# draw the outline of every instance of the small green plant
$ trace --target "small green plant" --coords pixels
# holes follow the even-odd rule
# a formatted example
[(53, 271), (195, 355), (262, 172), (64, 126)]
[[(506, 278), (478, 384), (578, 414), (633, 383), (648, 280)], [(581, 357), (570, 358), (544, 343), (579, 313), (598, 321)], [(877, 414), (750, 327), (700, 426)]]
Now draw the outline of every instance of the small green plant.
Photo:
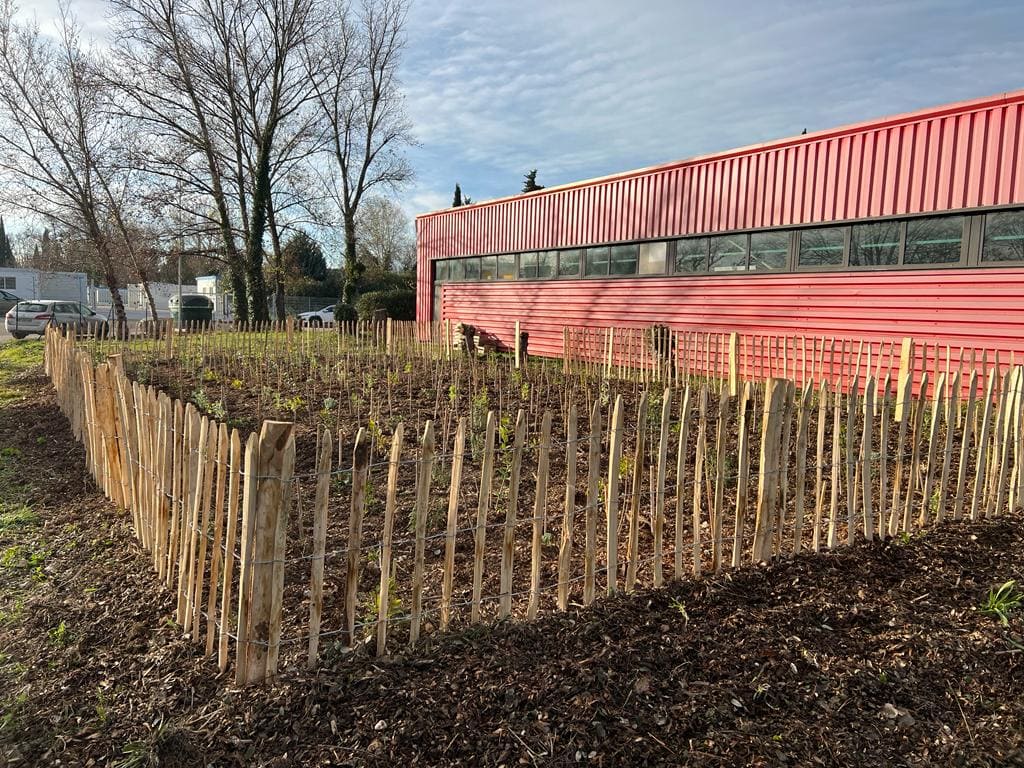
[(1002, 626), (1009, 626), (1009, 615), (1019, 608), (1024, 599), (1024, 595), (1017, 589), (1015, 580), (1009, 580), (997, 588), (990, 589), (986, 600), (981, 607), (981, 612), (997, 617)]
[(450, 404), (454, 407), (457, 402), (459, 393), (457, 384), (453, 384), (449, 385), (448, 392), (448, 396)]
[[(380, 599), (380, 591), (379, 586), (372, 590), (363, 605), (361, 616), (361, 623), (369, 625), (366, 630), (368, 635), (372, 630), (372, 626), (378, 618), (381, 606)], [(388, 581), (388, 603), (386, 615), (389, 620), (401, 614), (402, 602), (397, 596), (397, 581), (393, 575)]]
[(236, 390), (240, 390), (243, 386), (243, 382), (239, 379), (233, 379), (230, 383), (231, 388)]
[(58, 647), (66, 647), (70, 642), (70, 636), (65, 622), (62, 620), (57, 627), (51, 628), (48, 632), (48, 636), (51, 643)]
[(681, 600), (676, 598), (671, 601), (671, 607), (679, 613), (683, 619), (684, 625), (688, 624), (690, 618), (687, 611), (685, 603)]
[(541, 541), (542, 545), (546, 547), (551, 546), (555, 543), (554, 535), (550, 532), (546, 532), (542, 534)]
[(218, 374), (212, 369), (207, 369), (203, 372), (202, 379), (205, 382), (211, 382), (209, 383), (218, 382), (219, 378)]

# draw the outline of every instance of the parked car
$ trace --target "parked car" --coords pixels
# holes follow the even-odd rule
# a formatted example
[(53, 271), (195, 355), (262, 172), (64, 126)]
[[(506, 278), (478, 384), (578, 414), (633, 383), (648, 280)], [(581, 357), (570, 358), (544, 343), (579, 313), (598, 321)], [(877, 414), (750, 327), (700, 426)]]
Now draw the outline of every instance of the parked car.
[(0, 313), (5, 313), (21, 301), (19, 297), (7, 290), (0, 289)]
[(73, 329), (77, 332), (106, 336), (109, 330), (109, 326), (105, 318), (78, 302), (51, 300), (20, 301), (5, 314), (5, 329), (16, 339), (21, 339), (30, 334), (43, 334), (47, 326), (52, 324), (61, 327)]
[(335, 309), (335, 305), (330, 305), (319, 310), (311, 312), (298, 313), (297, 317), (302, 326), (307, 326), (314, 327), (333, 326), (335, 319), (334, 313)]

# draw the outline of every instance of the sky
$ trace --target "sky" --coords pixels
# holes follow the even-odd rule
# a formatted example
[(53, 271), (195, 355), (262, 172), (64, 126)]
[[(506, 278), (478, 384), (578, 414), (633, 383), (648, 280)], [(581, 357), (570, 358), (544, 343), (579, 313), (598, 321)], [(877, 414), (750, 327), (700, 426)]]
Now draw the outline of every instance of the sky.
[[(416, 179), (395, 196), (410, 216), (450, 206), (456, 181), (477, 202), (520, 192), (525, 172), (537, 168), (539, 183), (550, 186), (670, 161), (960, 100), (1024, 88), (1024, 37), (1020, 36), (1021, 0), (833, 0), (829, 2), (766, 0), (633, 0), (412, 0), (401, 78), (417, 143), (409, 152)], [(71, 0), (72, 9), (90, 32), (102, 38), (106, 24), (101, 0)], [(22, 0), (22, 8), (44, 22), (56, 12), (56, 0)]]

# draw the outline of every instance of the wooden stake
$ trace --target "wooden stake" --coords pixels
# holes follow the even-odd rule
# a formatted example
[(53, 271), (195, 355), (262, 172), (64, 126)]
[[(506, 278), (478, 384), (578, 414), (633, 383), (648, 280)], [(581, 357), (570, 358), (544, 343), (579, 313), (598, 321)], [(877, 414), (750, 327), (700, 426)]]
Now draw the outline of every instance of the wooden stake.
[(429, 506), (429, 498), (432, 476), (434, 453), (434, 428), (432, 420), (428, 420), (425, 425), (420, 447), (420, 456), (417, 466), (416, 497), (415, 508), (415, 543), (413, 585), (409, 644), (412, 648), (418, 640), (422, 621), (422, 596), (424, 583), (426, 529)]
[(663, 536), (665, 517), (665, 492), (667, 468), (667, 460), (669, 436), (669, 425), (672, 395), (671, 389), (667, 387), (663, 390), (657, 464), (657, 481), (654, 508), (652, 512), (654, 557), (653, 568), (653, 579), (655, 587), (660, 587), (663, 583)]
[(500, 585), (499, 618), (507, 618), (511, 612), (514, 557), (515, 528), (518, 517), (519, 490), (522, 456), (526, 433), (525, 416), (523, 409), (519, 409), (516, 420), (510, 479), (509, 499), (503, 534), (502, 557)]
[(313, 520), (311, 570), (310, 581), (310, 604), (308, 654), (307, 667), (313, 669), (317, 666), (323, 598), (323, 589), (326, 549), (326, 538), (333, 453), (333, 444), (330, 429), (325, 429), (322, 436), (317, 464), (317, 481)]
[(575, 403), (571, 403), (566, 421), (566, 485), (562, 526), (558, 562), (558, 608), (563, 611), (567, 610), (569, 593), (569, 573), (573, 543), (573, 532), (576, 500), (577, 456), (578, 447), (577, 432), (578, 415)]
[(542, 540), (546, 506), (552, 419), (551, 411), (546, 410), (542, 418), (541, 436), (538, 448), (537, 480), (533, 518), (532, 537), (531, 582), (527, 617), (530, 621), (535, 618), (539, 607), (542, 551)]
[(484, 447), (481, 471), (481, 480), (474, 538), (474, 559), (473, 588), (470, 623), (477, 623), (480, 619), (483, 570), (486, 551), (486, 531), (494, 469), (494, 449), (496, 422), (494, 411), (488, 411), (485, 426)]
[(361, 553), (362, 525), (365, 512), (365, 496), (369, 470), (371, 443), (371, 439), (364, 428), (360, 427), (354, 445), (354, 457), (352, 473), (352, 486), (347, 545), (345, 617), (346, 637), (350, 647), (356, 644), (355, 635)]
[(602, 445), (602, 420), (599, 400), (595, 398), (590, 415), (590, 427), (588, 453), (588, 471), (587, 502), (585, 516), (584, 586), (584, 605), (591, 605), (595, 596), (595, 575), (597, 518), (599, 510), (599, 489), (600, 457)]
[(737, 487), (734, 527), (734, 535), (731, 564), (733, 568), (738, 568), (741, 562), (744, 540), (748, 499), (749, 473), (749, 411), (751, 404), (751, 385), (749, 381), (744, 383), (738, 403), (738, 423), (737, 452), (738, 456)]
[(607, 574), (607, 592), (610, 596), (617, 591), (618, 577), (618, 523), (620, 472), (620, 466), (622, 451), (623, 419), (623, 403), (622, 396), (618, 395), (615, 402), (610, 430), (609, 470), (607, 487), (606, 516), (606, 552)]
[[(395, 429), (391, 447), (387, 485), (384, 522), (382, 531), (380, 565), (380, 578), (378, 592), (378, 609), (376, 633), (376, 657), (385, 655), (388, 624), (390, 619), (390, 594), (393, 526), (397, 501), (397, 493), (398, 475), (404, 438), (404, 425), (400, 422)], [(391, 327), (389, 318), (388, 323), (388, 347), (391, 345)]]

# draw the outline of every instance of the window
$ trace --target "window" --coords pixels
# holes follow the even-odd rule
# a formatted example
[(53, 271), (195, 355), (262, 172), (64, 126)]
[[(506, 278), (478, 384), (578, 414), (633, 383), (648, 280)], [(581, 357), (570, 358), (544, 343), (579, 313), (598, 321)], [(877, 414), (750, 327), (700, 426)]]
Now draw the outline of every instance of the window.
[(639, 273), (644, 275), (657, 274), (664, 274), (666, 270), (668, 244), (664, 242), (657, 243), (644, 243), (640, 245), (639, 260)]
[(454, 281), (461, 281), (465, 278), (464, 263), (464, 259), (456, 259), (449, 262), (449, 280)]
[(537, 252), (520, 253), (519, 264), (519, 279), (535, 279), (537, 276)]
[(492, 255), (493, 256), (483, 256), (480, 260), (480, 280), (495, 280), (497, 275), (497, 257)]
[(690, 238), (690, 239), (676, 241), (675, 266), (674, 271), (678, 273), (685, 273), (704, 272), (708, 270), (708, 260), (709, 238)]
[(12, 290), (12, 291), (17, 289), (16, 281), (16, 277), (10, 276), (0, 277), (0, 288), (5, 289)]
[(27, 302), (22, 302), (16, 306), (17, 313), (39, 313), (48, 312), (49, 308), (45, 305), (39, 303)]
[(914, 219), (907, 222), (907, 228), (904, 264), (940, 264), (959, 263), (961, 256), (964, 218), (960, 216), (947, 216), (934, 218)]
[(448, 260), (440, 260), (435, 262), (435, 281), (440, 282), (448, 280)]
[(516, 254), (502, 254), (497, 257), (497, 279), (502, 280), (512, 280), (516, 279)]
[(634, 244), (630, 245), (622, 245), (612, 246), (610, 250), (610, 273), (613, 275), (632, 275), (637, 274), (639, 249), (638, 245)]
[(981, 262), (1024, 261), (1024, 211), (1015, 211), (989, 214), (985, 217), (985, 227), (981, 258)]
[(849, 263), (850, 267), (864, 267), (894, 265), (899, 264), (900, 232), (900, 223), (892, 221), (858, 225), (852, 227)]
[(546, 279), (551, 278), (555, 275), (557, 262), (557, 251), (546, 251), (538, 253), (537, 277), (540, 279)]
[(585, 255), (585, 276), (602, 276), (608, 274), (610, 255), (610, 250), (608, 247), (586, 248)]
[(714, 237), (709, 239), (710, 251), (710, 271), (714, 272), (731, 271), (745, 271), (747, 266), (748, 235), (744, 234)]
[(802, 231), (799, 236), (800, 240), (798, 258), (798, 267), (815, 267), (842, 266), (845, 247), (845, 228), (817, 228)]
[(750, 253), (749, 270), (754, 271), (772, 271), (785, 269), (788, 265), (788, 256), (790, 236), (788, 232), (760, 232), (752, 234), (750, 240)]
[(470, 258), (465, 260), (465, 279), (475, 281), (480, 279), (480, 258)]
[(578, 249), (558, 251), (558, 277), (578, 277), (580, 273), (581, 251)]

